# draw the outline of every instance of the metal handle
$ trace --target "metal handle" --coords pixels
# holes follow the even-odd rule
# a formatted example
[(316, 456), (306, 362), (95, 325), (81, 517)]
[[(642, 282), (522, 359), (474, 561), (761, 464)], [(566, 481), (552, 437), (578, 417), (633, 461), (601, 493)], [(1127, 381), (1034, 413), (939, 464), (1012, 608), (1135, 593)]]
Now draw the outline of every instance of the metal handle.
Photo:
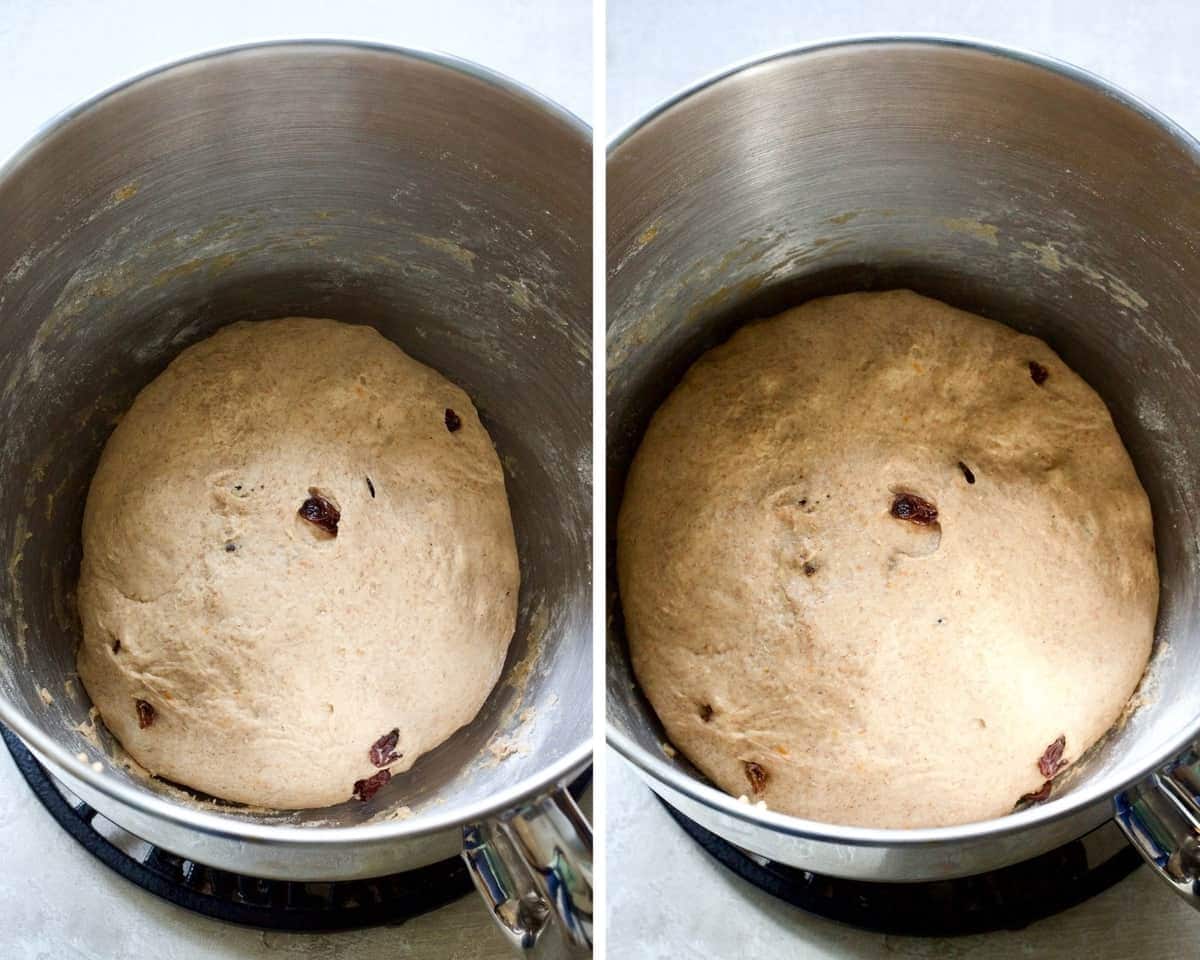
[(591, 956), (593, 913), (592, 834), (590, 825), (569, 793), (561, 788), (496, 818), (464, 827), (462, 855), (477, 889), (512, 944), (530, 958)]
[(1115, 800), (1115, 819), (1129, 840), (1161, 877), (1196, 908), (1200, 910), (1200, 744), (1196, 744), (1182, 756), (1117, 796)]

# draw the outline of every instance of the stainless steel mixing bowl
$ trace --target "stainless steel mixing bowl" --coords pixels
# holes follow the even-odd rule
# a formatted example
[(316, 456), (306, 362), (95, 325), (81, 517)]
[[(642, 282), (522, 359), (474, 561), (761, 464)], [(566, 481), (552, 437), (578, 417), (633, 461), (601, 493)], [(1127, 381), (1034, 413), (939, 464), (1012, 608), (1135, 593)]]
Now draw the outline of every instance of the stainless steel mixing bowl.
[[(149, 841), (206, 864), (264, 877), (331, 879), (384, 875), (458, 853), (467, 827), (473, 862), (489, 872), (492, 899), (529, 880), (512, 847), (539, 857), (539, 845), (577, 827), (586, 835), (562, 840), (573, 855), (590, 852), (587, 825), (557, 789), (587, 767), (591, 726), (591, 243), (590, 132), (579, 120), (511, 81), (451, 58), (360, 43), (291, 41), (218, 51), (159, 69), (122, 84), (56, 119), (0, 170), (0, 414), (6, 427), (0, 455), (0, 550), (8, 575), (0, 606), (0, 718), (30, 746), (53, 774), (105, 816)], [(205, 803), (124, 770), (102, 725), (90, 735), (88, 697), (73, 673), (78, 631), (72, 605), (84, 495), (104, 441), (131, 398), (183, 348), (231, 321), (292, 314), (323, 316), (370, 325), (465, 388), (476, 403), (504, 462), (523, 572), (520, 617), (504, 676), (478, 717), (369, 802), (300, 813), (267, 813)], [(590, 908), (589, 865), (579, 862), (567, 883), (583, 938)]]
[(908, 287), (1044, 338), (1106, 399), (1154, 506), (1163, 598), (1153, 661), (1140, 692), (1141, 706), (1093, 752), (1045, 805), (991, 821), (950, 828), (900, 831), (846, 828), (754, 810), (706, 784), (684, 759), (663, 756), (664, 734), (631, 673), (611, 568), (607, 680), (609, 740), (663, 797), (706, 828), (765, 857), (840, 877), (910, 881), (975, 874), (1046, 851), (1114, 817), (1178, 890), (1196, 897), (1200, 770), (1190, 746), (1200, 733), (1200, 487), (1200, 420), (1194, 413), (1200, 390), (1200, 147), (1185, 132), (1131, 97), (1079, 69), (1038, 57), (961, 40), (870, 37), (791, 50), (734, 68), (679, 95), (629, 128), (610, 145), (608, 164), (608, 530), (610, 559), (623, 476), (651, 414), (694, 359), (744, 322), (829, 292)]

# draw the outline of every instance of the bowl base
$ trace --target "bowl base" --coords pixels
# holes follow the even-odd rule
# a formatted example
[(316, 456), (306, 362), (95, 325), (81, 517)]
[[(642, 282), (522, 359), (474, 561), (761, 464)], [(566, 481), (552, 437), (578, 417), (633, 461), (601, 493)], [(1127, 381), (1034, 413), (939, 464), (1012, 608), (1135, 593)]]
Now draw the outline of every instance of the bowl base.
[(813, 915), (884, 934), (943, 937), (1021, 929), (1036, 921), (1073, 907), (1124, 879), (1143, 862), (1112, 821), (1071, 842), (1038, 857), (991, 872), (952, 880), (910, 883), (869, 882), (825, 876), (773, 862), (734, 845), (691, 820), (659, 798), (676, 823), (711, 856), (750, 884)]

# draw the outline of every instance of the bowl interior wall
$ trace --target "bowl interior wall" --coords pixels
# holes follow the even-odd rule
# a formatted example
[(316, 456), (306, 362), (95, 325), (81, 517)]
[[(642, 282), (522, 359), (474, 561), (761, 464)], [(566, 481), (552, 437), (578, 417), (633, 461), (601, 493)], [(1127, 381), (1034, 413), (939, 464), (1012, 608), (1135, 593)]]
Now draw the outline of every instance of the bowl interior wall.
[(10, 578), (0, 609), (0, 696), (69, 750), (105, 762), (103, 775), (192, 804), (188, 795), (132, 776), (111, 760), (112, 743), (100, 724), (101, 751), (84, 735), (90, 703), (73, 670), (79, 630), (73, 604), (84, 496), (106, 437), (134, 397), (180, 350), (233, 321), (309, 314), (369, 325), (464, 388), (479, 409), (503, 462), (522, 567), (521, 614), (503, 678), (478, 717), (371, 801), (304, 813), (269, 813), (220, 807), (227, 816), (276, 823), (355, 824), (399, 806), (444, 811), (526, 781), (590, 737), (591, 645), (590, 147), (585, 133), (525, 96), (467, 72), (416, 57), (366, 48), (297, 44), (237, 51), (181, 65), (129, 85), (51, 131), (0, 182), (0, 412), (6, 425), (0, 458), (0, 550)]
[[(1172, 135), (1144, 113), (1084, 81), (999, 53), (951, 44), (865, 43), (778, 58), (736, 73), (675, 104), (634, 131), (610, 151), (608, 179), (608, 556), (615, 557), (614, 529), (625, 473), (651, 414), (698, 356), (743, 324), (825, 294), (906, 287), (1044, 338), (1106, 401), (1153, 505), (1162, 590), (1154, 656), (1138, 696), (1142, 704), (1067, 776), (1058, 792), (1076, 807), (1095, 799), (1103, 784), (1134, 775), (1200, 722), (1193, 681), (1200, 666), (1198, 623), (1200, 420), (1192, 414), (1200, 382), (1200, 157), (1184, 135)], [(647, 751), (660, 755), (664, 732), (635, 682), (624, 639), (614, 568), (610, 558), (607, 685), (609, 722)], [(698, 777), (682, 755), (670, 762)]]

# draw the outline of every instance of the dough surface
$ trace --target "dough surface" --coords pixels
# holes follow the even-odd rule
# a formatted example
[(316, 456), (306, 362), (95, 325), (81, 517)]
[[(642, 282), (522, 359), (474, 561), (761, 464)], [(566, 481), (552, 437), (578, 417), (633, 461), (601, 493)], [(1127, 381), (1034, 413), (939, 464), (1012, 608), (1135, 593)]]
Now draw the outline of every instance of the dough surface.
[[(630, 470), (618, 524), (618, 577), (633, 667), (672, 742), (720, 787), (782, 812), (828, 823), (886, 828), (948, 826), (1004, 815), (1058, 772), (1051, 745), (1064, 737), (1062, 761), (1074, 761), (1117, 720), (1148, 664), (1157, 610), (1158, 578), (1149, 503), (1103, 402), (1044, 342), (906, 291), (825, 298), (744, 328), (698, 361), (654, 416)], [(906, 494), (935, 507), (936, 522), (928, 520)]]
[[(519, 572), (511, 517), (498, 456), (466, 393), (370, 329), (321, 319), (290, 318), (229, 326), (185, 351), (137, 397), (104, 448), (85, 508), (79, 605), (83, 628), (78, 671), (105, 724), (134, 758), (153, 773), (227, 800), (285, 809), (327, 806), (350, 799), (356, 783), (386, 770), (398, 774), (475, 716), (498, 678), (515, 625)], [(341, 511), (335, 536), (298, 515), (302, 504), (318, 493)], [(373, 744), (398, 729), (396, 746), (370, 756)]]

